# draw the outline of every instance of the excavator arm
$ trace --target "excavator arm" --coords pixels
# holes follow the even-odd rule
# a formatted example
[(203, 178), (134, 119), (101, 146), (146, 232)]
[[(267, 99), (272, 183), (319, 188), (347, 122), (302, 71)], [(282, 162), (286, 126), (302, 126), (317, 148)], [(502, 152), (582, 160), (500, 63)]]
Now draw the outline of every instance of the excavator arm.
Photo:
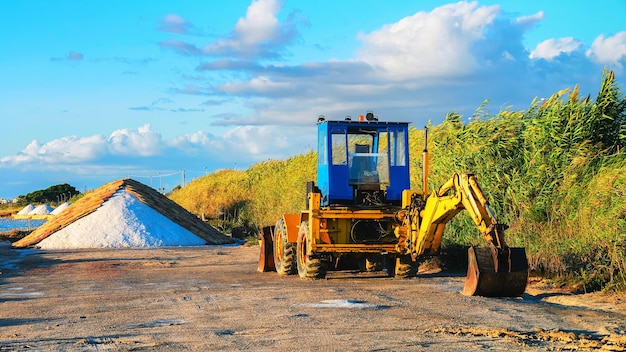
[(420, 217), (421, 219), (418, 232), (412, 236), (413, 246), (416, 256), (427, 255), (434, 255), (438, 252), (445, 225), (461, 211), (466, 210), (481, 233), (485, 238), (489, 246), (500, 248), (505, 246), (502, 231), (504, 226), (498, 223), (483, 192), (472, 174), (455, 174), (448, 182), (428, 196)]
[[(476, 226), (487, 242), (487, 246), (483, 248), (477, 247), (470, 247), (468, 251), (468, 275), (462, 293), (466, 295), (497, 296), (520, 296), (524, 291), (527, 283), (528, 273), (528, 265), (526, 256), (523, 248), (511, 248), (506, 245), (504, 238), (505, 225), (498, 222), (491, 209), (488, 201), (473, 174), (454, 174), (452, 178), (440, 188), (429, 195), (420, 207), (419, 216), (411, 216), (407, 217), (412, 223), (407, 225), (411, 229), (410, 244), (411, 252), (414, 257), (435, 255), (439, 250), (445, 226), (453, 217), (463, 210), (467, 211)], [(417, 215), (417, 211), (409, 209), (409, 214)]]

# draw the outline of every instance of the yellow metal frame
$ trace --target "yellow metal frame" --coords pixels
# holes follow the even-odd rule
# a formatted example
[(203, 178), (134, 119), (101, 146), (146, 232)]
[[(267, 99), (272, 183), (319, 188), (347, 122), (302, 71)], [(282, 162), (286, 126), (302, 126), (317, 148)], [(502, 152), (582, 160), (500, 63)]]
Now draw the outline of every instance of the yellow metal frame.
[(284, 214), (283, 216), (287, 229), (287, 236), (288, 242), (297, 242), (299, 225), (300, 225), (300, 214)]
[[(305, 221), (308, 221), (308, 234), (311, 238), (311, 245), (307, 246), (307, 255), (313, 252), (324, 253), (380, 253), (395, 252), (397, 245), (394, 243), (372, 244), (353, 244), (349, 243), (349, 237), (351, 222), (354, 220), (387, 220), (392, 221), (395, 217), (398, 209), (394, 210), (368, 209), (361, 209), (355, 210), (348, 207), (337, 207), (321, 209), (321, 194), (313, 192), (309, 194), (309, 209), (300, 213), (298, 221), (291, 216), (285, 221), (295, 224), (296, 220), (300, 224)], [(288, 236), (290, 243), (292, 240), (292, 236)], [(330, 239), (335, 238), (336, 244)]]

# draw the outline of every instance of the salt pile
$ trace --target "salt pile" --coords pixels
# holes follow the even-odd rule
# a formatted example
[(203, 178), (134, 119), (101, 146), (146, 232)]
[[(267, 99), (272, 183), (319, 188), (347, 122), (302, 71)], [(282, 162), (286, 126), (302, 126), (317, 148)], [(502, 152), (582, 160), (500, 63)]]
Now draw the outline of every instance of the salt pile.
[(195, 215), (149, 186), (131, 179), (121, 179), (106, 184), (86, 194), (67, 209), (54, 216), (44, 215), (48, 221), (23, 238), (12, 243), (12, 247), (21, 248), (36, 246), (47, 248), (134, 248), (166, 246), (188, 246), (210, 244), (215, 245), (236, 243), (233, 238), (225, 235)]
[(55, 215), (59, 214), (59, 213), (71, 205), (70, 204), (69, 202), (64, 202), (53, 210), (50, 214)]
[(29, 212), (28, 215), (43, 215), (50, 214), (53, 210), (53, 208), (46, 204), (41, 204)]
[(30, 213), (31, 211), (35, 209), (35, 207), (31, 204), (29, 204), (26, 206), (16, 214), (19, 215), (26, 215)]
[(135, 195), (121, 188), (116, 192), (99, 207), (97, 211), (75, 221), (38, 243), (39, 247), (45, 249), (90, 248), (134, 248), (168, 246), (193, 246), (206, 245), (206, 241), (151, 207), (138, 200)]

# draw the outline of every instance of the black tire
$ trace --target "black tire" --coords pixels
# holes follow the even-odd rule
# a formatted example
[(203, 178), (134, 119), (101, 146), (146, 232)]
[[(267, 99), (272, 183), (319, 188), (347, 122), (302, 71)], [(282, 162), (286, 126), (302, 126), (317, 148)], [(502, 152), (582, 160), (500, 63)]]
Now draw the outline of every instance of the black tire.
[(327, 267), (328, 263), (323, 258), (308, 256), (307, 253), (307, 246), (310, 245), (308, 233), (308, 221), (303, 221), (300, 225), (298, 236), (297, 249), (297, 267), (298, 273), (301, 278), (312, 279), (320, 279), (326, 277)]
[(411, 255), (401, 255), (397, 257), (395, 267), (395, 278), (408, 278), (415, 277), (417, 274), (419, 263), (412, 260)]
[(277, 222), (274, 231), (274, 247), (273, 249), (275, 266), (276, 270), (279, 275), (292, 275), (296, 273), (296, 244), (288, 242), (287, 232), (287, 228), (283, 218), (280, 218)]

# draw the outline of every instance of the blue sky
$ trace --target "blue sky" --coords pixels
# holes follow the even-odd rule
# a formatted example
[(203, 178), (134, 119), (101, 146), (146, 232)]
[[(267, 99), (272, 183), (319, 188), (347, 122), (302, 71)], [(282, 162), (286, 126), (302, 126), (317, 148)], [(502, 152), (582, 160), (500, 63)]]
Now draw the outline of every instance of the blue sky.
[(157, 188), (168, 190), (177, 185), (189, 180), (221, 168), (243, 168), (261, 160), (282, 159), (314, 148), (316, 116), (341, 119), (371, 110), (383, 121), (409, 121), (420, 128), (429, 120), (439, 124), (450, 110), (469, 116), (485, 99), (492, 114), (507, 107), (516, 110), (527, 108), (532, 100), (578, 84), (583, 93), (597, 94), (603, 67), (613, 69), (623, 89), (626, 60), (626, 0), (479, 1), (475, 2), (341, 0), (295, 1), (263, 0), (249, 1), (124, 1), (4, 0), (0, 4), (3, 15), (0, 32), (0, 198), (9, 198), (65, 182), (83, 191), (129, 176)]

